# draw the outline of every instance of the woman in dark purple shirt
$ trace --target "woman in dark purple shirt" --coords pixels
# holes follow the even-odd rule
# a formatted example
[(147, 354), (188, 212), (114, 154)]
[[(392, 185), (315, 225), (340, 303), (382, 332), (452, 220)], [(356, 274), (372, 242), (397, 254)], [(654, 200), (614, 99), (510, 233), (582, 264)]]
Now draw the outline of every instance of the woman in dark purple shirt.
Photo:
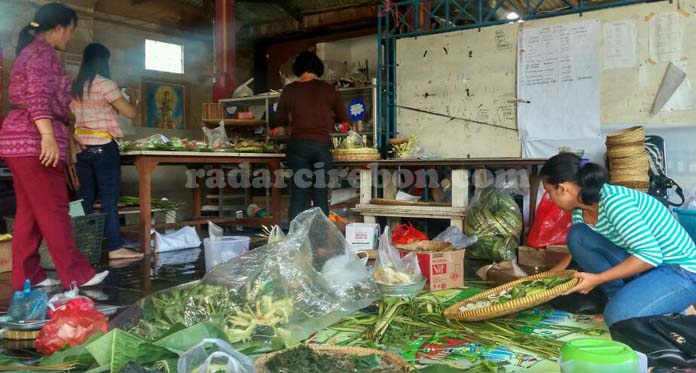
[(58, 285), (58, 281), (48, 278), (39, 266), (40, 260), (38, 250), (42, 237), (46, 242), (51, 256), (56, 266), (58, 276), (64, 288), (70, 288), (71, 282), (76, 281), (79, 286), (88, 286), (100, 283), (108, 275), (107, 271), (97, 274), (85, 256), (77, 249), (72, 233), (72, 226), (68, 212), (68, 197), (64, 172), (71, 133), (67, 120), (71, 98), (70, 91), (71, 81), (59, 59), (56, 50), (64, 50), (72, 35), (79, 19), (74, 10), (62, 4), (50, 3), (38, 9), (33, 20), (20, 31), (17, 46), (17, 58), (10, 74), (9, 97), (12, 109), (0, 127), (0, 153), (12, 172), (17, 202), (17, 209), (13, 234), (12, 283), (14, 289), (20, 290), (27, 278), (34, 285), (45, 286)]

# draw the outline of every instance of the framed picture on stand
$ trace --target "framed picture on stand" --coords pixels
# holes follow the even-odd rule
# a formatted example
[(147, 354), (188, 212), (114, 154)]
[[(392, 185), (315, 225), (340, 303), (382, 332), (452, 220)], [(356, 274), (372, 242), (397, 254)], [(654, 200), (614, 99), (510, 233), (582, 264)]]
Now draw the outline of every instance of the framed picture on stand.
[(143, 80), (142, 85), (142, 126), (150, 128), (175, 129), (187, 129), (188, 102), (188, 84), (184, 83), (168, 82), (149, 80)]

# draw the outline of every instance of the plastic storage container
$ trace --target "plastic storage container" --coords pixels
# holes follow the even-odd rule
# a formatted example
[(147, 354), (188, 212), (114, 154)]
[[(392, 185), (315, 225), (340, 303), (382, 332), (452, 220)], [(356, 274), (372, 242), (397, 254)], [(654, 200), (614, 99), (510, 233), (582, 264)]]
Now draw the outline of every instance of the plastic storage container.
[(204, 241), (206, 272), (210, 271), (214, 267), (220, 264), (231, 260), (239, 256), (248, 251), (250, 243), (250, 237), (238, 236), (229, 236), (227, 237), (223, 237), (219, 240), (212, 240), (208, 237)]
[(678, 219), (680, 223), (695, 242), (696, 240), (696, 210), (674, 209), (674, 211), (677, 215)]
[[(577, 339), (566, 343), (561, 349), (559, 363), (562, 373), (603, 373), (607, 372), (618, 373), (639, 373), (647, 370), (647, 366), (641, 369), (641, 360), (638, 354), (625, 344), (607, 339), (598, 339), (587, 338), (583, 339)], [(644, 364), (647, 365), (647, 359)]]

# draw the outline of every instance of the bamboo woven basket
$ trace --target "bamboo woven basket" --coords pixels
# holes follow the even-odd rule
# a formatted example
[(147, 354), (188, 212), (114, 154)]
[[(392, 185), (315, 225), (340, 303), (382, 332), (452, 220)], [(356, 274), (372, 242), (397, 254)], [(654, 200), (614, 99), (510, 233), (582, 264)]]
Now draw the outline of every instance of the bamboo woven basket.
[(35, 340), (38, 335), (40, 330), (6, 330), (3, 335), (3, 338), (9, 340)]
[(648, 182), (635, 181), (631, 181), (629, 182), (623, 182), (615, 183), (617, 182), (612, 182), (612, 184), (625, 186), (625, 187), (637, 190), (643, 192), (647, 193), (648, 192), (650, 183)]
[(607, 135), (606, 139), (606, 143), (608, 146), (615, 145), (621, 145), (629, 143), (643, 142), (645, 138), (644, 128), (640, 126), (636, 126), (625, 129), (613, 132)]
[(627, 183), (633, 185), (633, 183), (640, 183), (641, 185), (644, 183), (649, 185), (649, 176), (647, 173), (642, 175), (632, 174), (626, 174), (612, 175), (610, 178), (610, 183), (615, 184), (622, 184), (622, 185)]
[(370, 201), (371, 204), (385, 205), (400, 206), (421, 206), (444, 207), (451, 207), (451, 204), (447, 203), (427, 202), (415, 201), (407, 201), (391, 199), (375, 198)]
[(649, 158), (646, 152), (643, 154), (634, 156), (636, 157), (626, 158), (615, 158), (609, 160), (609, 165), (611, 171), (615, 170), (624, 169), (631, 168), (629, 169), (641, 168), (645, 168), (646, 172), (649, 168)]
[(569, 281), (553, 288), (539, 293), (508, 301), (501, 304), (497, 304), (475, 310), (467, 311), (460, 311), (459, 308), (470, 302), (485, 299), (490, 295), (498, 294), (503, 290), (508, 290), (526, 281), (531, 281), (553, 276), (573, 277), (576, 272), (569, 270), (561, 271), (547, 272), (522, 278), (483, 292), (459, 302), (447, 308), (444, 313), (445, 318), (462, 321), (478, 321), (490, 319), (503, 316), (522, 311), (547, 302), (573, 288), (580, 281), (576, 278), (573, 278)]
[(379, 160), (381, 157), (379, 153), (376, 149), (372, 148), (360, 148), (356, 149), (336, 149), (332, 151), (333, 161), (358, 161), (375, 160)]
[(425, 240), (423, 241), (417, 241), (407, 244), (398, 244), (394, 245), (397, 249), (405, 251), (414, 252), (444, 252), (453, 250), (452, 244), (448, 242), (438, 241)]
[[(401, 369), (394, 372), (409, 372), (411, 369), (407, 362), (400, 357), (394, 354), (374, 349), (355, 347), (328, 345), (309, 345), (315, 352), (330, 355), (347, 355), (356, 356), (379, 355), (386, 361), (401, 368)], [(255, 361), (255, 368), (257, 373), (267, 373), (268, 371), (264, 365), (272, 358), (277, 355), (287, 351), (287, 349), (266, 354)]]
[(633, 143), (624, 145), (612, 146), (607, 146), (607, 156), (609, 159), (624, 158), (629, 158), (640, 157), (645, 154), (645, 150), (642, 142), (638, 143)]

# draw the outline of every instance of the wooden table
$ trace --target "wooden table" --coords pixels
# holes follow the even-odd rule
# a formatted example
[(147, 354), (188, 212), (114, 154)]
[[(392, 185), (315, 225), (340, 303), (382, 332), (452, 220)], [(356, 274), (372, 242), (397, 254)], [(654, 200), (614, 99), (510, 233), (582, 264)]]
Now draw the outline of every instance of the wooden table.
[[(469, 170), (484, 169), (498, 170), (503, 169), (525, 169), (529, 172), (530, 190), (530, 208), (528, 213), (530, 225), (534, 219), (538, 191), (540, 183), (539, 172), (546, 159), (498, 158), (489, 159), (433, 159), (429, 160), (409, 159), (399, 159), (368, 161), (346, 161), (334, 162), (334, 167), (348, 167), (360, 169), (360, 203), (355, 210), (364, 216), (365, 222), (374, 223), (378, 216), (388, 217), (389, 224), (393, 225), (402, 217), (441, 219), (449, 219), (451, 225), (463, 228), (463, 222), (468, 204), (469, 178)], [(374, 197), (375, 181), (379, 169), (395, 170), (404, 167), (415, 168), (452, 167), (452, 203), (450, 207), (434, 206), (396, 206), (375, 204), (371, 203)], [(382, 186), (384, 198), (394, 199), (397, 191), (397, 185), (386, 183)]]
[[(281, 203), (279, 183), (276, 182), (276, 170), (280, 170), (281, 166), (280, 161), (285, 158), (285, 154), (255, 153), (199, 152), (164, 151), (133, 151), (121, 153), (121, 164), (136, 166), (139, 179), (140, 215), (140, 240), (141, 248), (147, 256), (151, 253), (150, 232), (152, 228), (164, 228), (181, 225), (194, 225), (199, 226), (210, 221), (221, 224), (228, 223), (237, 223), (243, 225), (273, 225), (279, 223), (281, 212)], [(201, 187), (202, 179), (196, 176), (196, 185), (192, 187), (193, 199), (193, 217), (189, 220), (174, 224), (152, 224), (151, 217), (151, 192), (152, 174), (158, 165), (183, 165), (189, 167), (195, 165), (244, 164), (265, 164), (271, 172), (271, 191), (270, 218), (249, 219), (225, 218), (201, 218)]]

